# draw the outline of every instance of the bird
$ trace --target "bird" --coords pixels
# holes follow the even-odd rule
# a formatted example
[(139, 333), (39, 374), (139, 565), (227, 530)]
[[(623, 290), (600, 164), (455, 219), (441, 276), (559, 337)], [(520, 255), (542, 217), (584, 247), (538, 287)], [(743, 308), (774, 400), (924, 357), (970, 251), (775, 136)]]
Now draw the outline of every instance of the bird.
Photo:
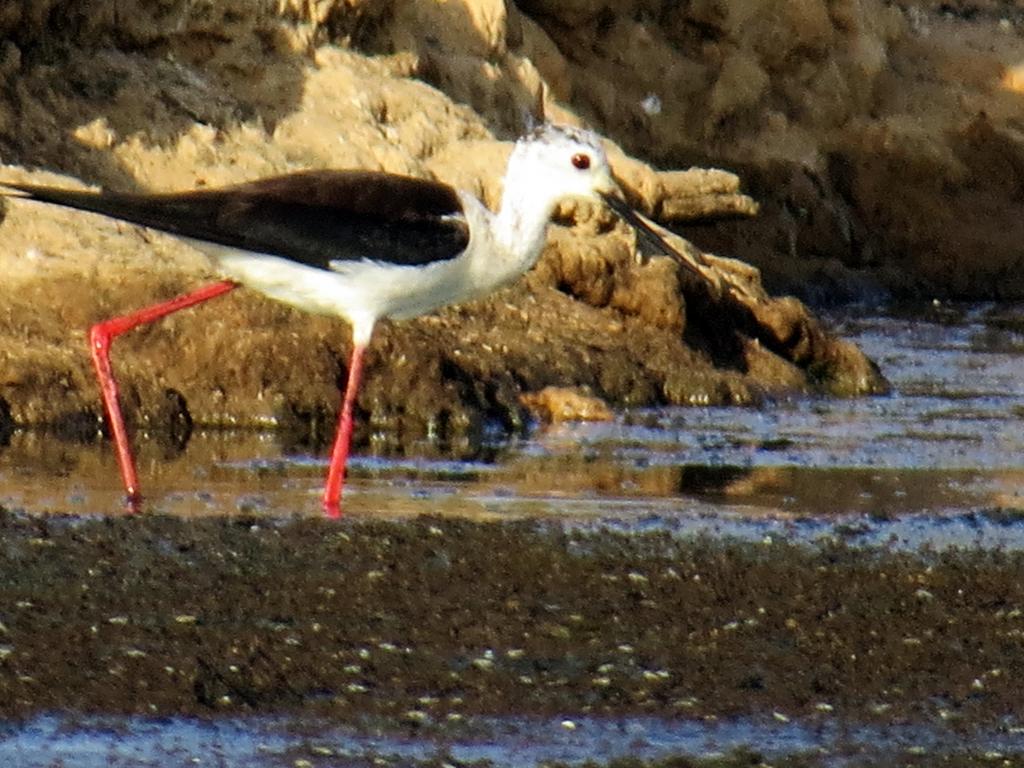
[(543, 122), (517, 140), (506, 164), (500, 207), (493, 213), (474, 195), (439, 181), (379, 171), (353, 169), (305, 170), (222, 187), (167, 193), (130, 193), (80, 190), (0, 181), (11, 196), (99, 214), (174, 235), (206, 255), (220, 279), (172, 299), (94, 324), (89, 331), (90, 351), (129, 509), (139, 511), (142, 495), (110, 357), (112, 341), (129, 330), (225, 294), (241, 285), (309, 313), (340, 317), (350, 325), (352, 349), (322, 497), (322, 508), (328, 517), (339, 516), (365, 350), (380, 318), (405, 320), (491, 293), (521, 276), (536, 264), (544, 245), (547, 226), (558, 204), (568, 198), (604, 203), (658, 249), (693, 269), (624, 199), (597, 133), (581, 128)]

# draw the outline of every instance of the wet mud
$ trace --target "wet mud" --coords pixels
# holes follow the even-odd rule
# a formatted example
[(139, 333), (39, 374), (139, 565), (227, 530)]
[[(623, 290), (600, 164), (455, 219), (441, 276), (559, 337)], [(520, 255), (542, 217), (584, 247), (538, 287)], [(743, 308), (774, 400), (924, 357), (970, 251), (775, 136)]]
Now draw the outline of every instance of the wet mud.
[(424, 517), (409, 521), (230, 518), (185, 519), (150, 515), (117, 518), (41, 517), (5, 512), (0, 517), (0, 714), (18, 720), (56, 711), (80, 715), (197, 716), (286, 715), (395, 729), (447, 728), (471, 718), (647, 717), (702, 722), (754, 717), (815, 724), (854, 723), (859, 727), (938, 726), (971, 741), (974, 732), (1021, 728), (1020, 680), (1024, 672), (1024, 553), (964, 549), (912, 552), (854, 547), (838, 538), (815, 547), (767, 538), (753, 542), (531, 522), (482, 522)]

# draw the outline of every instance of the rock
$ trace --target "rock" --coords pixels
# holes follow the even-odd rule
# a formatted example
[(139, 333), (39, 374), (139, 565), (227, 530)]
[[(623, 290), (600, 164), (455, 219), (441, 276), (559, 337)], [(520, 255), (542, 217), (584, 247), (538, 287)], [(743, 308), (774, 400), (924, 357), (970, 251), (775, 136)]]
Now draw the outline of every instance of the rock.
[[(1014, 22), (998, 4), (941, 4), (915, 1), (793, 2), (703, 0), (670, 10), (631, 7), (603, 13), (601, 4), (532, 2), (523, 5), (568, 58), (573, 110), (606, 130), (628, 151), (665, 167), (709, 163), (739, 171), (762, 206), (761, 219), (748, 237), (735, 222), (718, 222), (704, 235), (709, 248), (725, 242), (733, 254), (763, 268), (770, 284), (820, 301), (873, 300), (890, 295), (915, 297), (1018, 298), (1024, 295), (1024, 274), (1014, 267), (1021, 236), (1017, 193), (1006, 194), (1005, 177), (964, 144), (965, 130), (980, 118), (990, 123), (994, 146), (1013, 157), (1024, 144), (1019, 127), (1019, 62), (1024, 59), (1024, 37), (1013, 34)], [(792, 199), (789, 182), (803, 174), (817, 180), (814, 209)], [(656, 96), (658, 111), (644, 108)], [(838, 252), (831, 245), (846, 240)]]
[[(502, 139), (520, 133), (531, 115), (590, 122), (629, 152), (668, 169), (707, 164), (740, 172), (762, 207), (755, 237), (722, 220), (701, 234), (763, 269), (769, 284), (817, 301), (872, 300), (886, 296), (992, 298), (1024, 296), (1024, 275), (1015, 267), (1020, 217), (1001, 180), (975, 152), (962, 153), (964, 131), (979, 117), (1016, 152), (1024, 142), (1017, 125), (1024, 42), (999, 4), (939, 4), (922, 0), (791, 0), (702, 0), (677, 6), (575, 2), (468, 0), (431, 3), (408, 0), (326, 0), (322, 2), (217, 0), (201, 3), (149, 3), (136, 0), (0, 0), (0, 77), (13, 88), (0, 105), (0, 154), (8, 160), (54, 167), (97, 182), (128, 184), (144, 171), (125, 172), (121, 162), (102, 162), (63, 130), (71, 124), (87, 142), (145, 140), (170, 146), (196, 122), (222, 132), (257, 120), (272, 131), (304, 97), (309, 56), (323, 56), (332, 42), (375, 55), (371, 67), (417, 75), (482, 115)], [(740, 197), (696, 201), (672, 198), (647, 211), (670, 222), (723, 214), (749, 215), (749, 202)], [(802, 174), (815, 178), (821, 216), (804, 216), (787, 183)], [(375, 153), (350, 149), (360, 138), (335, 145), (334, 163), (370, 162)], [(358, 78), (328, 91), (340, 110), (362, 86)], [(309, 140), (332, 144), (331, 121), (325, 121)], [(950, 237), (936, 238), (936, 215), (956, 224)], [(287, 162), (314, 163), (312, 155), (296, 145)], [(650, 206), (659, 194), (641, 185), (630, 190)], [(420, 172), (397, 151), (389, 165)], [(941, 176), (958, 185), (951, 195), (932, 182)], [(132, 114), (129, 104), (147, 105), (148, 114)], [(389, 136), (397, 150), (411, 135)], [(48, 21), (57, 15), (72, 22), (57, 28)], [(179, 172), (173, 186), (197, 181)], [(441, 126), (445, 119), (425, 114), (425, 120)], [(105, 115), (115, 103), (121, 120)], [(107, 65), (84, 61), (96, 53)], [(913, 172), (931, 164), (934, 175)]]
[(485, 59), (499, 58), (506, 52), (507, 9), (505, 0), (448, 0), (438, 3), (425, 3), (414, 0), (396, 0), (392, 5), (392, 13), (388, 26), (391, 45), (398, 50), (412, 50), (429, 45), (445, 52)]
[(546, 423), (557, 423), (571, 421), (608, 421), (614, 418), (613, 412), (603, 400), (571, 388), (548, 386), (538, 392), (525, 393), (519, 398), (535, 417)]
[[(16, 78), (0, 100), (1, 177), (68, 184), (80, 178), (114, 188), (172, 189), (211, 186), (308, 167), (365, 167), (441, 179), (480, 195), (492, 208), (500, 202), (500, 179), (511, 144), (495, 137), (489, 126), (507, 129), (523, 117), (517, 110), (537, 98), (572, 122), (572, 108), (557, 101), (557, 92), (578, 93), (575, 66), (560, 56), (547, 15), (527, 18), (504, 3), (393, 4), (267, 3), (242, 16), (230, 1), (176, 7), (163, 18), (145, 5), (92, 5), (71, 0), (59, 6), (68, 17), (95, 11), (74, 40), (53, 38), (37, 6), (0, 1), (0, 29), (17, 16), (16, 53), (3, 59)], [(522, 392), (582, 391), (611, 406), (751, 402), (766, 393), (809, 391), (876, 392), (885, 381), (859, 351), (829, 336), (800, 302), (773, 299), (762, 289), (758, 271), (738, 261), (714, 257), (666, 232), (698, 270), (700, 278), (663, 257), (638, 252), (635, 236), (602, 206), (564, 205), (541, 263), (526, 279), (488, 298), (408, 323), (381, 323), (370, 349), (356, 441), (384, 452), (400, 452), (426, 434), (454, 454), (471, 453), (489, 428), (522, 431), (529, 419)], [(14, 201), (2, 226), (0, 261), (6, 278), (0, 288), (0, 412), (15, 425), (70, 424), (91, 439), (99, 424), (99, 405), (85, 347), (84, 333), (91, 323), (172, 295), (211, 277), (206, 260), (171, 238), (110, 220)], [(278, 425), (298, 441), (317, 444), (329, 438), (348, 352), (347, 331), (337, 319), (307, 316), (243, 290), (118, 340), (114, 355), (129, 420), (154, 432), (181, 433), (181, 425)], [(630, 201), (653, 216), (672, 221), (753, 215), (758, 207), (731, 172), (695, 168), (660, 172), (609, 142), (611, 161)], [(375, 49), (375, 56), (324, 41), (330, 33)], [(414, 78), (430, 67), (449, 94)], [(443, 17), (462, 26), (431, 32), (426, 22)], [(26, 171), (18, 162), (67, 173), (70, 178)], [(638, 41), (661, 39), (635, 25), (629, 28)], [(590, 4), (580, 3), (575, 10), (593, 24)], [(451, 96), (484, 109), (485, 118)]]

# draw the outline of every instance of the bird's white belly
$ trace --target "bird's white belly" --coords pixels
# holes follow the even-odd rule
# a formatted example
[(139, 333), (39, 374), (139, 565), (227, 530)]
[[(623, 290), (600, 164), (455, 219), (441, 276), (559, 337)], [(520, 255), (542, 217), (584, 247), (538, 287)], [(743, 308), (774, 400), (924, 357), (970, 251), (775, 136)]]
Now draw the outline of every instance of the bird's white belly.
[(372, 322), (382, 316), (405, 320), (474, 295), (464, 279), (465, 263), (459, 258), (414, 267), (367, 260), (356, 262), (336, 262), (331, 270), (305, 265), (285, 258), (200, 242), (189, 242), (208, 255), (223, 275), (269, 297), (311, 313), (339, 316), (354, 324)]

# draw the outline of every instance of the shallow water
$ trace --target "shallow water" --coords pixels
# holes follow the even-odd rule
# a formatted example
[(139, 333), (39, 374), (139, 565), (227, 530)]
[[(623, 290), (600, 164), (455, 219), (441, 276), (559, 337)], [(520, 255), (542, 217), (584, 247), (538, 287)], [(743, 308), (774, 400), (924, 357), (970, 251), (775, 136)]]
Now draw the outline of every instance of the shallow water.
[[(69, 761), (78, 768), (121, 766), (212, 765), (302, 765), (358, 765), (401, 766), (431, 760), (450, 765), (479, 764), (523, 768), (553, 763), (580, 764), (595, 758), (657, 761), (684, 754), (721, 757), (756, 744), (758, 753), (768, 759), (797, 754), (841, 754), (829, 765), (863, 764), (863, 760), (882, 760), (896, 764), (909, 760), (947, 761), (965, 752), (963, 736), (949, 729), (907, 726), (889, 731), (874, 727), (847, 728), (825, 723), (793, 723), (774, 718), (756, 719), (739, 718), (716, 723), (670, 722), (653, 718), (600, 719), (476, 718), (471, 726), (447, 728), (439, 744), (416, 736), (414, 730), (400, 735), (367, 722), (359, 727), (339, 727), (331, 723), (285, 718), (223, 718), (215, 721), (180, 718), (135, 718), (127, 728), (123, 719), (91, 717), (72, 722), (45, 715), (19, 729), (0, 743), (0, 761), (23, 768), (42, 768)], [(1000, 730), (988, 734), (987, 763), (1000, 766), (1002, 756), (1024, 750), (1024, 733)], [(740, 757), (737, 765), (752, 765)]]
[[(758, 408), (684, 408), (629, 411), (612, 423), (568, 424), (535, 431), (529, 439), (478, 447), (478, 461), (353, 457), (345, 501), (348, 514), (402, 516), (424, 512), (480, 516), (547, 516), (641, 520), (652, 515), (680, 520), (712, 515), (745, 520), (869, 517), (869, 522), (926, 515), (935, 520), (992, 508), (1024, 510), (1024, 334), (990, 323), (990, 307), (974, 307), (954, 312), (929, 311), (938, 317), (835, 317), (832, 322), (876, 360), (894, 387), (890, 396), (846, 400), (800, 397), (767, 403)], [(200, 516), (236, 511), (272, 514), (318, 514), (318, 496), (326, 464), (322, 457), (283, 454), (273, 433), (196, 433), (183, 453), (168, 459), (153, 440), (140, 445), (140, 469), (150, 511)], [(0, 456), (0, 504), (30, 511), (65, 510), (87, 514), (111, 514), (123, 511), (116, 467), (108, 445), (79, 446), (36, 433), (17, 433)], [(430, 456), (434, 448), (424, 444), (420, 455)]]

